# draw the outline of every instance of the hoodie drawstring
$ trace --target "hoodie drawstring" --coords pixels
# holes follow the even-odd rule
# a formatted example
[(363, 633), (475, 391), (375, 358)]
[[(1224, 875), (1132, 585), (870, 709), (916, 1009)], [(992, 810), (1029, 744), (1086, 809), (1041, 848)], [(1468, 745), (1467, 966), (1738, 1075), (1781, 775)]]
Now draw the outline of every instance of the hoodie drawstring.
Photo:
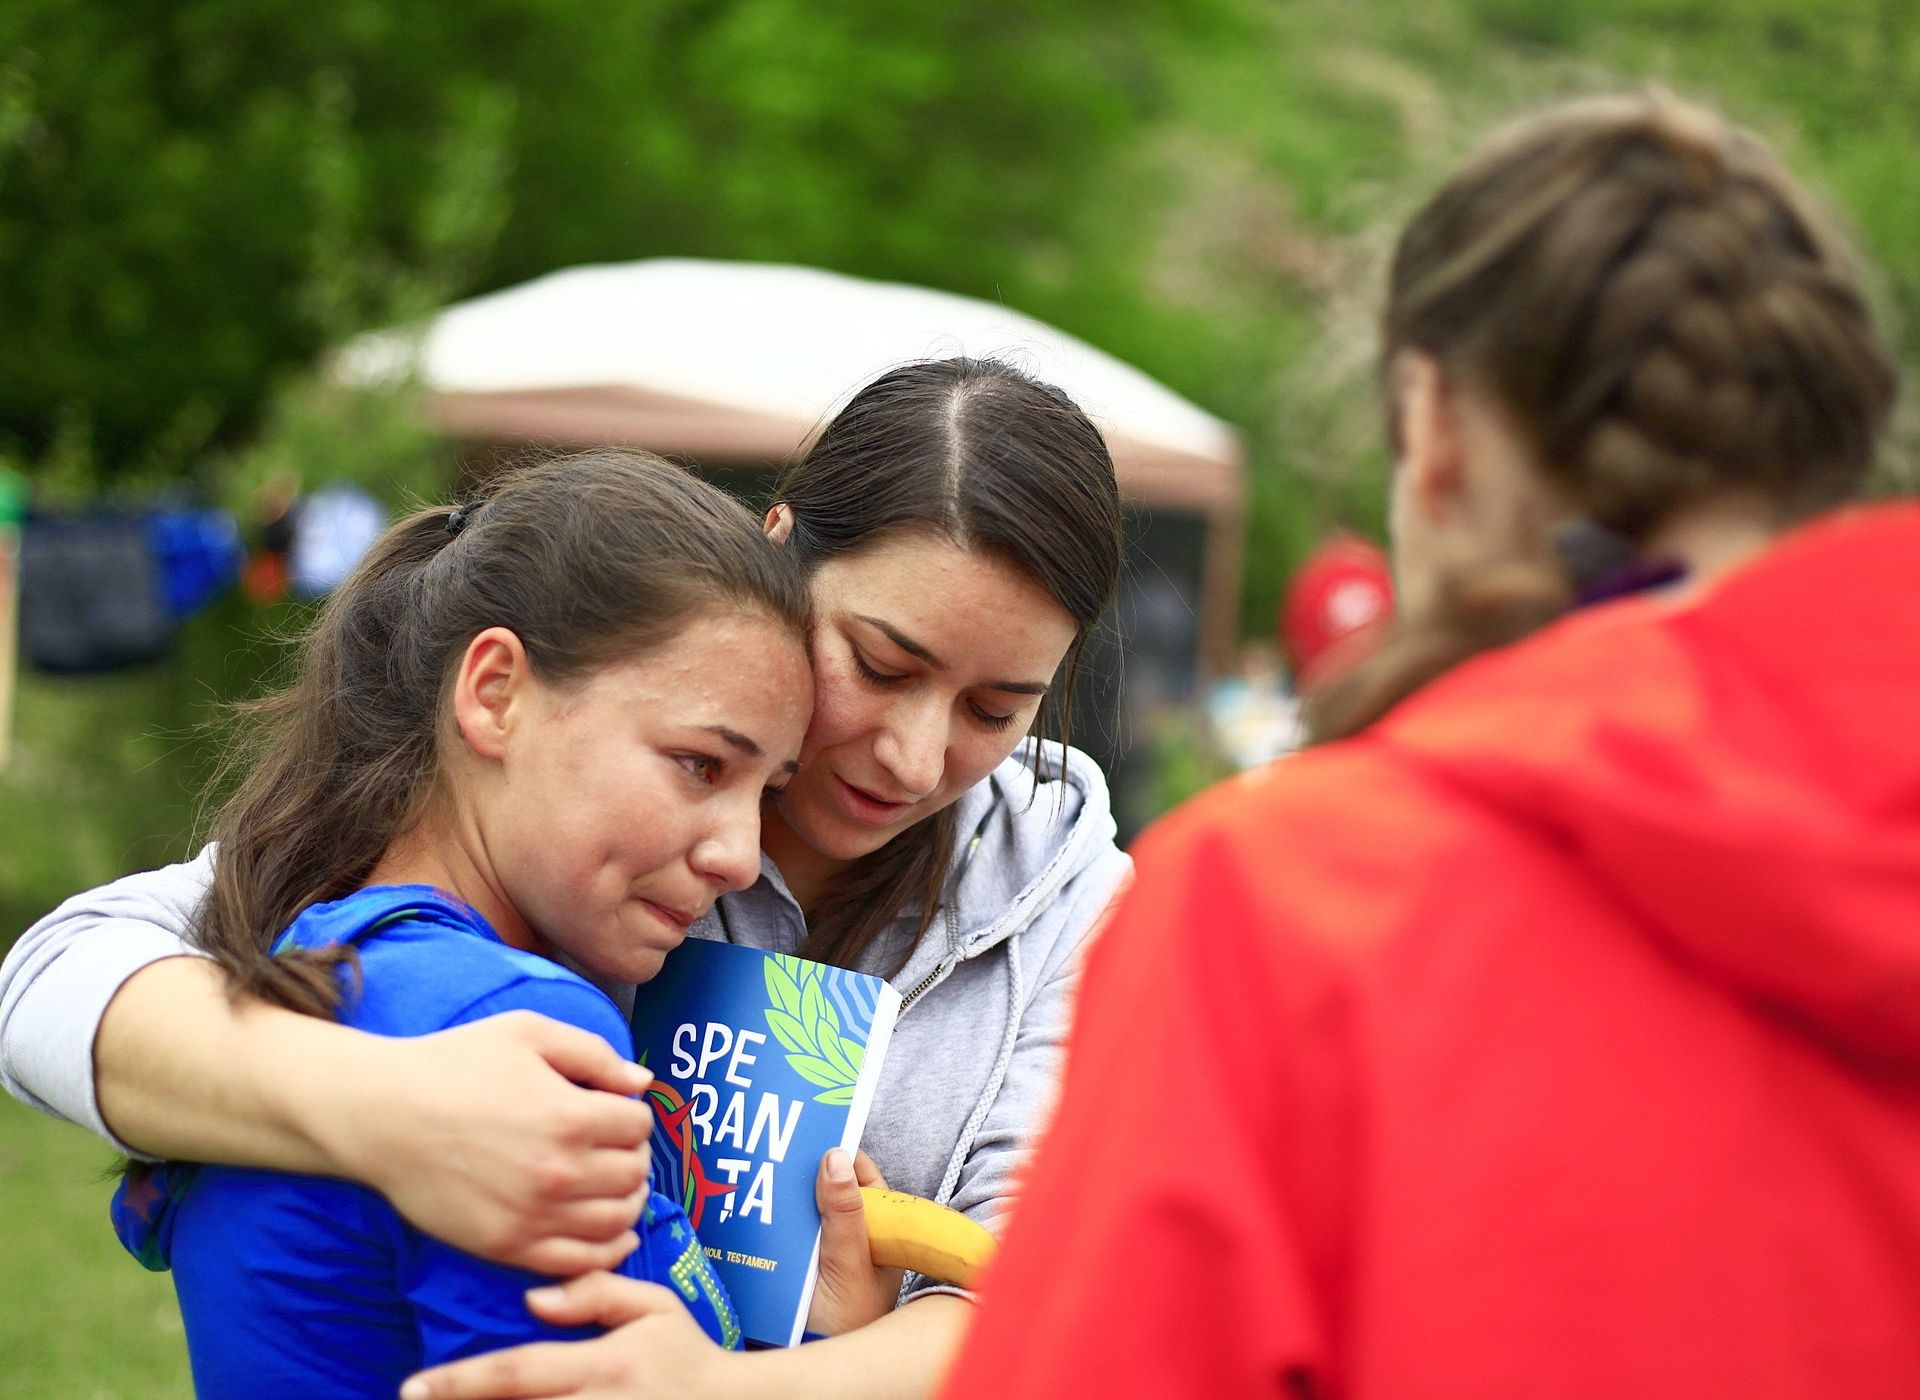
[(1009, 992), (1006, 1022), (993, 1071), (966, 1124), (950, 1159), (935, 1199), (943, 1205), (949, 1202), (964, 1164), (971, 1151), (976, 1136), (999, 1093), (1010, 1062), (1021, 1019), (1020, 1013), (1023, 996), (1023, 979), (1018, 938), (1011, 938), (1004, 945), (1008, 950)]

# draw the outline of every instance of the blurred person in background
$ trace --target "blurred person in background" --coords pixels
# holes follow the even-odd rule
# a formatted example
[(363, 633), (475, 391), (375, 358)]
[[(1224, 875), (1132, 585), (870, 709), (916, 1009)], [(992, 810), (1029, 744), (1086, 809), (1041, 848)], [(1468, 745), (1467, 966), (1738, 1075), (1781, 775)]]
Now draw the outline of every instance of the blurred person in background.
[(1266, 763), (1297, 748), (1301, 739), (1298, 699), (1291, 693), (1277, 647), (1258, 640), (1242, 644), (1236, 671), (1216, 681), (1208, 690), (1206, 714), (1211, 748), (1237, 771)]
[(1760, 141), (1699, 108), (1660, 95), (1574, 102), (1526, 119), (1480, 148), (1417, 213), (1398, 241), (1385, 311), (1382, 376), (1395, 460), (1390, 500), (1401, 615), (1378, 652), (1314, 702), (1319, 748), (1203, 795), (1137, 844), (1138, 881), (1090, 960), (1062, 1095), (946, 1394), (956, 1397), (1639, 1397), (1909, 1397), (1920, 1393), (1920, 658), (1920, 507), (1839, 508), (1861, 489), (1895, 396), (1895, 373), (1848, 254)]
[(1338, 531), (1313, 550), (1292, 577), (1281, 603), (1277, 632), (1297, 697), (1317, 693), (1355, 669), (1375, 650), (1393, 619), (1393, 584), (1387, 556), (1378, 546), (1350, 531)]
[(1293, 574), (1278, 610), (1275, 633), (1279, 647), (1256, 641), (1243, 646), (1238, 672), (1218, 680), (1207, 696), (1208, 721), (1213, 747), (1238, 770), (1255, 767), (1298, 748), (1304, 736), (1300, 711), (1303, 697), (1325, 688), (1356, 668), (1376, 648), (1392, 619), (1392, 580), (1386, 554), (1364, 538), (1343, 529), (1316, 546)]

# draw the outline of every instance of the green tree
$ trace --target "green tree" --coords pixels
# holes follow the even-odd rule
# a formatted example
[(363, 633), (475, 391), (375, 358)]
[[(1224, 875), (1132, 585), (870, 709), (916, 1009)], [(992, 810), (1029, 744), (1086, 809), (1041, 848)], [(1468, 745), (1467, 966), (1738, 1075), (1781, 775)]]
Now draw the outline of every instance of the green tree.
[[(0, 318), (0, 430), (31, 460), (69, 423), (84, 419), (102, 461), (122, 468), (186, 423), (221, 441), (250, 432), (275, 380), (341, 334), (410, 310), (395, 285), (426, 267), (440, 296), (470, 293), (575, 262), (673, 252), (794, 259), (993, 293), (1009, 261), (1068, 217), (1109, 151), (1153, 112), (1167, 31), (1191, 21), (1148, 0), (917, 7), (863, 0), (828, 7), (804, 0), (675, 0), (638, 6), (626, 0), (480, 0), (455, 8), (350, 0), (324, 6), (281, 0), (17, 0), (0, 14)], [(499, 217), (483, 238), (448, 248), (445, 232), (476, 225), (444, 204), (448, 168), (478, 158), (499, 170)]]

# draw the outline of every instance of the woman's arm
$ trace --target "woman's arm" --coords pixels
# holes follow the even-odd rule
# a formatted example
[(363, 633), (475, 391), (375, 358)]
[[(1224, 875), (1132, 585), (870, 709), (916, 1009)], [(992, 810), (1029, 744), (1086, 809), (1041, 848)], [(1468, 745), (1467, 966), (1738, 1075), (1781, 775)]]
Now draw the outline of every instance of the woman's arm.
[[(395, 1278), (412, 1307), (423, 1362), (440, 1362), (536, 1340), (585, 1339), (597, 1335), (597, 1329), (552, 1321), (527, 1311), (525, 1292), (548, 1281), (536, 1272), (483, 1261), (416, 1228), (404, 1232)], [(573, 977), (519, 976), (465, 1005), (451, 1021), (445, 1035), (456, 1036), (462, 1027), (519, 1015), (532, 1024), (562, 1027), (624, 1061), (631, 1055), (632, 1038), (623, 1016), (602, 992)], [(676, 1203), (662, 1197), (613, 1262), (621, 1276), (646, 1278), (688, 1289), (684, 1308), (698, 1308), (705, 1325), (701, 1337), (722, 1337), (724, 1306), (711, 1300), (682, 1269), (695, 1269), (711, 1283), (706, 1257)], [(434, 977), (444, 964), (445, 939), (402, 947), (368, 975), (410, 981)], [(636, 1181), (635, 1215), (647, 1198), (644, 1174)], [(447, 1164), (434, 1162), (428, 1175), (443, 1174)]]
[(694, 1396), (704, 1400), (791, 1400), (795, 1397), (832, 1397), (836, 1400), (918, 1400), (933, 1393), (965, 1334), (973, 1304), (956, 1296), (932, 1295), (917, 1299), (873, 1323), (842, 1336), (786, 1349), (730, 1354), (710, 1345), (670, 1292), (602, 1273), (528, 1293), (528, 1303), (541, 1318), (557, 1327), (595, 1323), (615, 1329), (602, 1338), (586, 1342), (524, 1346), (480, 1356), (416, 1375), (401, 1390), (402, 1400), (505, 1400), (532, 1395), (564, 1400), (634, 1400)]
[(172, 1156), (346, 1177), (380, 1189), (414, 1224), (485, 1257), (552, 1274), (574, 1273), (614, 1263), (638, 1211), (635, 1180), (645, 1175), (649, 1116), (630, 1098), (646, 1081), (601, 1040), (528, 1014), (498, 1018), (412, 1042), (383, 1039), (228, 994), (222, 972), (192, 951), (185, 938), (212, 876), (210, 850), (189, 864), (135, 875), (71, 899), (23, 935), (0, 969), (0, 1076), (17, 1098), (96, 1132), (136, 1155)]
[[(671, 1395), (710, 1400), (917, 1400), (934, 1394), (966, 1335), (974, 1308), (967, 1295), (918, 1277), (910, 1300), (876, 1321), (801, 1347), (732, 1355), (705, 1346), (690, 1322), (678, 1316), (670, 1298), (609, 1275), (597, 1275), (529, 1294), (529, 1306), (552, 1323), (596, 1322), (616, 1329), (595, 1342), (514, 1348), (424, 1372), (402, 1388), (403, 1400), (505, 1400), (525, 1396), (642, 1400)], [(1064, 928), (1043, 965), (1028, 971), (1038, 987), (1027, 1002), (1006, 1077), (962, 1168), (952, 1204), (995, 1223), (1010, 1206), (1015, 1177), (1051, 1104), (1084, 956), (1112, 912), (1114, 901), (1131, 876), (1131, 863), (1117, 852), (1067, 894)], [(856, 1194), (838, 1216), (823, 1174), (822, 1287), (831, 1271), (834, 1236), (844, 1241), (859, 1210)], [(849, 1266), (849, 1294), (858, 1290)]]
[(156, 1155), (342, 1177), (376, 1188), (413, 1224), (475, 1255), (554, 1276), (611, 1266), (630, 1251), (647, 1179), (650, 1114), (635, 1098), (651, 1078), (595, 1035), (522, 1010), (412, 1040), (375, 1036), (248, 999), (233, 1001), (218, 967), (202, 958), (175, 958), (154, 964), (127, 981), (102, 1020), (96, 1053), (102, 1109), (117, 1134)]
[[(210, 849), (191, 862), (133, 875), (72, 897), (23, 933), (0, 966), (0, 1081), (15, 1098), (115, 1141), (99, 1111), (92, 1056), (102, 1017), (127, 980), (155, 962), (192, 951), (186, 937), (213, 875)], [(132, 1143), (115, 1144), (139, 1155)]]

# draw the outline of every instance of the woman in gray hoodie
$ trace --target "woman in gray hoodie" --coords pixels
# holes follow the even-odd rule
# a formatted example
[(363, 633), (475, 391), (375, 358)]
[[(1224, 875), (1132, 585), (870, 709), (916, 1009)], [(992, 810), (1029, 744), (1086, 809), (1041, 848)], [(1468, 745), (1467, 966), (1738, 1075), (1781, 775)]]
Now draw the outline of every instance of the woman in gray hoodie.
[[(1051, 1095), (1084, 945), (1128, 875), (1098, 767), (1064, 743), (1067, 701), (1084, 642), (1111, 595), (1119, 568), (1119, 503), (1111, 461), (1097, 430), (1064, 395), (999, 362), (956, 359), (906, 365), (861, 390), (781, 483), (766, 528), (811, 567), (816, 701), (800, 771), (763, 819), (763, 879), (725, 897), (690, 932), (887, 975), (905, 999), (864, 1141), (890, 1185), (940, 1200), (995, 1228), (1010, 1201), (1013, 1177)], [(474, 1252), (557, 1275), (602, 1267), (625, 1252), (645, 1184), (647, 1118), (630, 1099), (638, 1075), (597, 1043), (535, 1018), (506, 1017), (415, 1041), (388, 1041), (229, 997), (210, 963), (186, 957), (213, 855), (128, 878), (70, 900), (23, 936), (0, 971), (0, 1074), (16, 1097), (92, 1129), (133, 1153), (341, 1175), (378, 1187), (416, 1224)], [(788, 1353), (711, 1354), (667, 1316), (604, 1339), (549, 1353), (549, 1395), (611, 1365), (671, 1376), (679, 1393), (909, 1395), (930, 1392), (966, 1323), (968, 1302), (913, 1276), (880, 1320)], [(871, 1317), (894, 1285), (833, 1244), (864, 1237), (852, 1163), (836, 1152), (821, 1167), (827, 1231), (816, 1324)]]

